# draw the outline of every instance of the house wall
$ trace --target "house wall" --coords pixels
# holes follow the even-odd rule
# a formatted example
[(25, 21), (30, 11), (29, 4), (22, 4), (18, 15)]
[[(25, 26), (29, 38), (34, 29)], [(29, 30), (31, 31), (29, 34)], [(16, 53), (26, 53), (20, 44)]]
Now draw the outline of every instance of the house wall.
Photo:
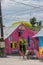
[(38, 41), (39, 47), (39, 51), (40, 55), (42, 55), (43, 49), (43, 37), (39, 37), (39, 43)]
[[(6, 51), (6, 53), (12, 53), (12, 50), (14, 50), (15, 48), (12, 48), (10, 47), (10, 43), (12, 40), (14, 43), (15, 41), (19, 41), (19, 39), (20, 37), (18, 36), (18, 29), (19, 27), (16, 30), (13, 31), (13, 33), (6, 39), (5, 39), (5, 45), (6, 45), (5, 51)], [(37, 39), (31, 37), (35, 34), (35, 33), (23, 25), (20, 25), (20, 26), (23, 26), (25, 28), (22, 34), (21, 37), (25, 38), (27, 40), (28, 35), (32, 39), (34, 40), (35, 43), (35, 46), (34, 49), (37, 49), (38, 48), (38, 45), (37, 42), (38, 42)], [(32, 48), (32, 42), (30, 42), (30, 47), (27, 46), (28, 48), (27, 49), (31, 49)], [(9, 39), (10, 36), (12, 38), (11, 41)], [(27, 43), (28, 44), (28, 43)], [(17, 49), (17, 48), (16, 49)]]
[(39, 46), (39, 47), (43, 47), (43, 37), (39, 37), (39, 44), (38, 42)]

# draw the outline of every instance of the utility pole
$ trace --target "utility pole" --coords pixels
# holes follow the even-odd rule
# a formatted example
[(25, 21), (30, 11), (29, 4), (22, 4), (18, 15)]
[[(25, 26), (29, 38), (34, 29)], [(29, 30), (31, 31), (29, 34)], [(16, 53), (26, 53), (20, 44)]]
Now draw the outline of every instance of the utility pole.
[(1, 39), (3, 39), (3, 27), (2, 16), (1, 5), (1, 0), (0, 1), (0, 22), (1, 34)]
[(3, 32), (3, 27), (2, 16), (1, 5), (1, 0), (0, 1), (0, 32), (1, 30), (0, 34), (1, 32), (0, 44), (0, 51), (2, 58), (4, 55), (4, 51), (5, 45)]

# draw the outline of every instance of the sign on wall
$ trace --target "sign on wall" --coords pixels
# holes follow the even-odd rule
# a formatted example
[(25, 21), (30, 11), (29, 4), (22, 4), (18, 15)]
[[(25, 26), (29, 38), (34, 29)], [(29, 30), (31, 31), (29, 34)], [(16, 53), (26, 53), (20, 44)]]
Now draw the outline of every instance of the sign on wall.
[(5, 42), (4, 41), (0, 41), (0, 48), (5, 48)]

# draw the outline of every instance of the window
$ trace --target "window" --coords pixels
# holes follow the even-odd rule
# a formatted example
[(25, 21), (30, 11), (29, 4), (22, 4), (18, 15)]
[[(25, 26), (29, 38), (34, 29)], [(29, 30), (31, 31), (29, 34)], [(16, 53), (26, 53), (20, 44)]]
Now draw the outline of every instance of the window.
[(18, 32), (18, 36), (21, 36), (21, 32)]
[(12, 36), (11, 36), (8, 38), (10, 42), (11, 40), (12, 42)]
[(25, 28), (22, 26), (20, 26), (18, 32), (18, 36), (22, 36), (21, 35)]
[(12, 48), (16, 48), (17, 47), (17, 43), (16, 42), (14, 43), (15, 42), (10, 42), (10, 47)]
[(11, 43), (10, 42), (10, 47), (13, 48), (13, 44)]
[(15, 49), (17, 47), (17, 43), (14, 43)]
[(24, 31), (20, 29), (18, 31), (18, 36), (21, 36), (22, 32)]

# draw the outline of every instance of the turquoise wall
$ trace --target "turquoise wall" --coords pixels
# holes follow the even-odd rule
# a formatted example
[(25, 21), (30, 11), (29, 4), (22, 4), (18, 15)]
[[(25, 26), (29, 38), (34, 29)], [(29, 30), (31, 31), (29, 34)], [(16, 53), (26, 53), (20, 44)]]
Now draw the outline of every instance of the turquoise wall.
[(39, 37), (39, 44), (38, 42), (39, 47), (43, 47), (43, 37)]

